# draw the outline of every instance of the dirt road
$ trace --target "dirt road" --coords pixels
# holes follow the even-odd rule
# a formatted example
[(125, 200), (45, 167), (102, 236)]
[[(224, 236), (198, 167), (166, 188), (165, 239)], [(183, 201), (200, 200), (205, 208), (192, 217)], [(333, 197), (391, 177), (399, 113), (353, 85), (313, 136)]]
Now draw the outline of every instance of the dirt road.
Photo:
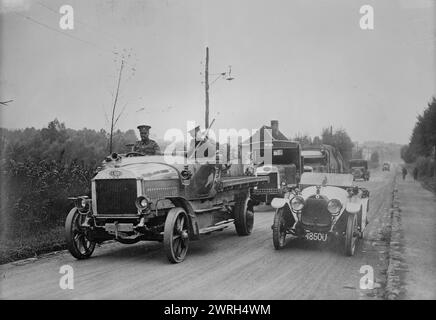
[[(368, 232), (364, 241), (360, 243), (354, 257), (346, 257), (334, 247), (302, 243), (288, 243), (287, 247), (279, 251), (273, 250), (271, 225), (274, 213), (270, 207), (257, 207), (253, 234), (247, 237), (238, 237), (233, 226), (225, 230), (205, 237), (200, 241), (192, 242), (186, 261), (180, 264), (169, 264), (160, 243), (145, 242), (130, 246), (116, 243), (107, 244), (97, 248), (92, 258), (85, 261), (77, 261), (65, 251), (24, 264), (17, 263), (0, 266), (0, 299), (7, 299), (377, 299), (382, 297), (387, 263), (388, 211), (391, 199), (393, 172), (373, 172), (370, 182), (361, 182), (371, 191)], [(376, 282), (374, 289), (360, 289), (361, 267), (366, 265), (373, 267)], [(74, 289), (60, 289), (59, 282), (61, 277), (60, 268), (64, 265), (71, 265), (74, 271)]]

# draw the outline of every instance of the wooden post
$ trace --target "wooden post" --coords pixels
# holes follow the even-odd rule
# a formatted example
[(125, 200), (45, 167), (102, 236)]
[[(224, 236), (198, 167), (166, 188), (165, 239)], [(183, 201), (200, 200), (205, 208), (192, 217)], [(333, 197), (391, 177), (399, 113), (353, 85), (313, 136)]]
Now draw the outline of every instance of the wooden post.
[(227, 160), (226, 158), (227, 162), (228, 163), (229, 163), (231, 159), (231, 143), (230, 145), (231, 141), (229, 135), (227, 138), (227, 147), (226, 145), (227, 151), (226, 149), (227, 156), (226, 154)]
[(240, 136), (238, 136), (238, 162), (236, 163), (240, 164), (244, 163), (242, 161), (242, 137)]

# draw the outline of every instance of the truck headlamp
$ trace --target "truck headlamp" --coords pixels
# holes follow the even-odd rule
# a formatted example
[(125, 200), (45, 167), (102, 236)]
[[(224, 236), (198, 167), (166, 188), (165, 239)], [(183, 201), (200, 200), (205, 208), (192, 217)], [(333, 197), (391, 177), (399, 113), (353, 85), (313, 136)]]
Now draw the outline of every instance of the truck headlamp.
[(86, 207), (88, 203), (86, 199), (85, 198), (81, 198), (83, 199), (80, 199), (80, 206), (82, 209), (86, 208)]
[(74, 200), (76, 208), (81, 212), (83, 213), (89, 211), (90, 207), (90, 200), (88, 197), (84, 196), (83, 197), (79, 197)]
[(143, 196), (139, 196), (136, 200), (135, 203), (136, 207), (141, 210), (143, 210), (149, 207), (151, 203), (150, 200)]

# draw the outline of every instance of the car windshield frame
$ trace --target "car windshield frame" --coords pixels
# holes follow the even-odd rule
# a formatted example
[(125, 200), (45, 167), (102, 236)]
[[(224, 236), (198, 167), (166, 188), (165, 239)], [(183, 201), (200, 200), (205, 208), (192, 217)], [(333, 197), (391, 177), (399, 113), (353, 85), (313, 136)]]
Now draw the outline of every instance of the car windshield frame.
[(325, 186), (348, 187), (353, 187), (353, 175), (346, 173), (328, 173), (308, 172), (304, 172), (301, 176), (300, 185), (309, 186)]

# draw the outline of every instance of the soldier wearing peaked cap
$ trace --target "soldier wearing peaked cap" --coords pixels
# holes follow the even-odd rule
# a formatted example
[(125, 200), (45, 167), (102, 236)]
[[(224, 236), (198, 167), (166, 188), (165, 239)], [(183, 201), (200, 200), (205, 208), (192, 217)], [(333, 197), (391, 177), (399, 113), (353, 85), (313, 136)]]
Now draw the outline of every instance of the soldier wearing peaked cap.
[(141, 125), (137, 127), (140, 133), (141, 140), (136, 142), (133, 148), (133, 151), (141, 153), (145, 155), (157, 155), (161, 154), (160, 148), (158, 144), (153, 140), (149, 138), (149, 131), (151, 127), (152, 126), (146, 125)]

